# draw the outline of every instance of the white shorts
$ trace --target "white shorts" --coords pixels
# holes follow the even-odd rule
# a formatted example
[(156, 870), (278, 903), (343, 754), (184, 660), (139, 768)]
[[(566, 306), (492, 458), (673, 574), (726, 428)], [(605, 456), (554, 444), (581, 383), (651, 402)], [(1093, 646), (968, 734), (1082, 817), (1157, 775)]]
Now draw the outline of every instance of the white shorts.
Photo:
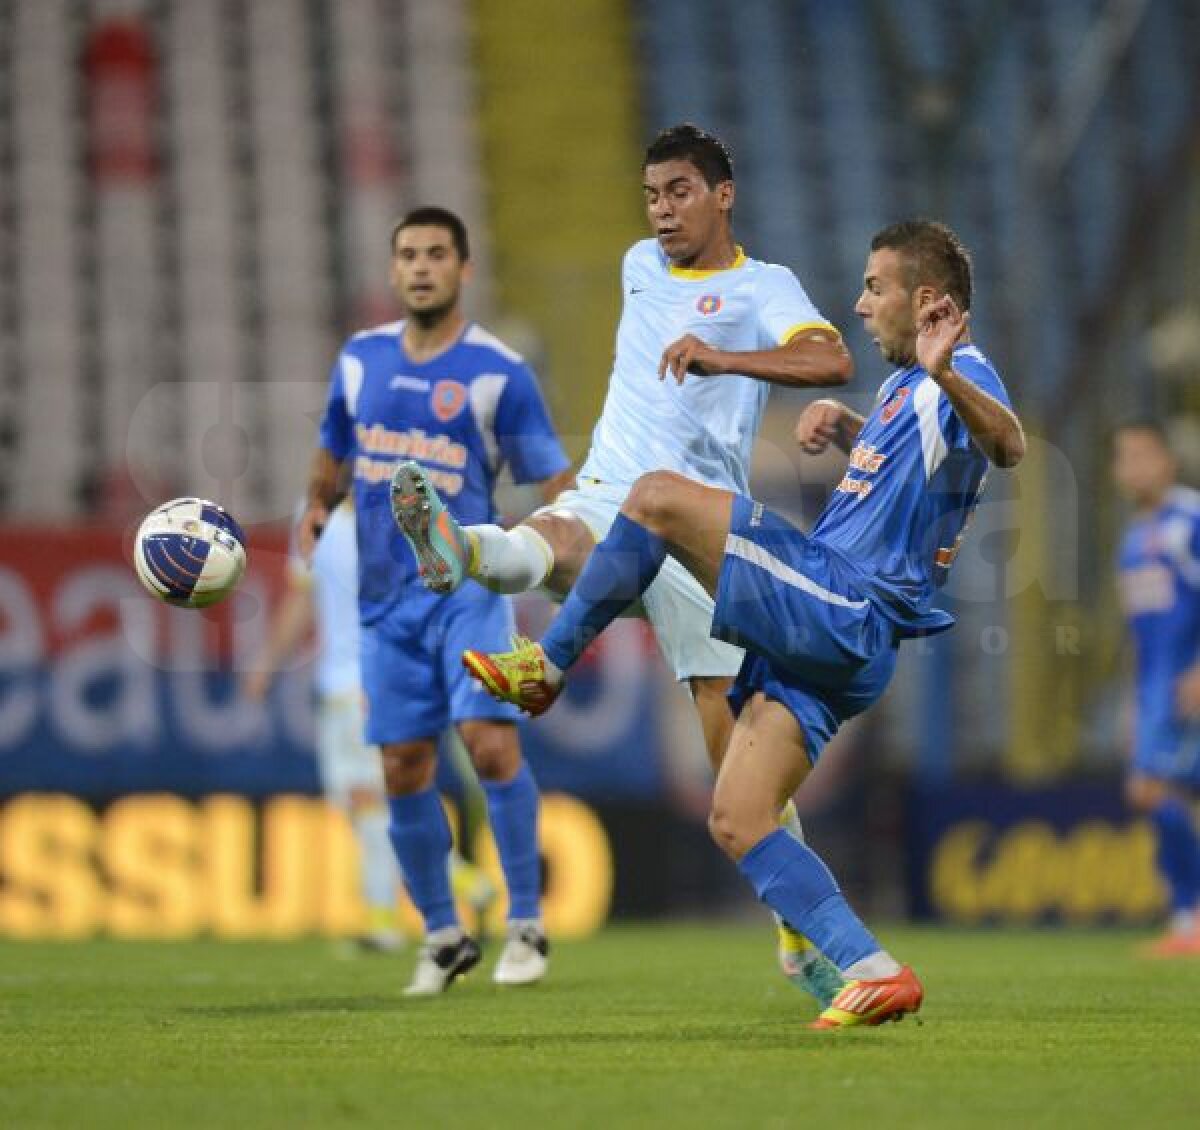
[[(665, 660), (680, 682), (692, 677), (733, 677), (739, 672), (744, 654), (742, 650), (710, 636), (714, 607), (713, 600), (686, 568), (673, 557), (668, 557), (661, 571), (642, 597), (643, 613), (652, 626)], [(606, 536), (628, 493), (628, 488), (601, 483), (584, 478), (577, 489), (565, 491), (550, 504), (538, 510), (537, 515), (563, 513), (578, 518), (589, 528), (598, 543)]]
[(370, 789), (382, 796), (385, 790), (380, 749), (376, 746), (367, 744), (364, 737), (365, 712), (362, 693), (354, 693), (319, 696), (316, 712), (316, 750), (319, 774), (324, 794), (331, 803), (340, 808), (349, 808), (350, 794), (357, 789)]

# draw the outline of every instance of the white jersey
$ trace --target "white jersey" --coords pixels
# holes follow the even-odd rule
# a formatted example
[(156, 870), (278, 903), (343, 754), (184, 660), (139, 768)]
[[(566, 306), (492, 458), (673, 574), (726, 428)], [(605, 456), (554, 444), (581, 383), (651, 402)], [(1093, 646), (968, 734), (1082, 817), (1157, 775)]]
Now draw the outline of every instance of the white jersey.
[(623, 311), (617, 332), (615, 361), (603, 411), (594, 431), (591, 448), (579, 476), (626, 487), (649, 470), (670, 469), (705, 484), (747, 493), (749, 459), (769, 389), (767, 383), (742, 376), (702, 377), (688, 374), (681, 386), (672, 378), (660, 381), (657, 370), (665, 347), (688, 332), (719, 349), (742, 352), (775, 348), (805, 328), (833, 328), (820, 315), (789, 268), (748, 258), (740, 248), (733, 267), (717, 271), (686, 270), (672, 266), (656, 240), (648, 238), (633, 245), (625, 255), (622, 271)]
[[(350, 506), (341, 505), (332, 513), (313, 553), (311, 577), (315, 586), (314, 593), (318, 648), (314, 669), (315, 686), (321, 696), (335, 696), (359, 693), (361, 686), (359, 643), (359, 619), (356, 527), (354, 511)], [(305, 566), (297, 559), (292, 568), (305, 571)]]

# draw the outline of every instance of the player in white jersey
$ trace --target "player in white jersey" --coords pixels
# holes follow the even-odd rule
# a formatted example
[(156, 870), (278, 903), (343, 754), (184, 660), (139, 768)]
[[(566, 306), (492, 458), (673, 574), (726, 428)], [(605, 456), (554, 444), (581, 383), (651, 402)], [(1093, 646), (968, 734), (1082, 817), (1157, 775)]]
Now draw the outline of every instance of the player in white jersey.
[[(770, 384), (799, 387), (843, 385), (852, 375), (852, 362), (837, 330), (817, 311), (790, 269), (750, 258), (735, 241), (732, 225), (735, 191), (731, 158), (720, 140), (689, 124), (665, 129), (648, 147), (642, 167), (645, 207), (655, 238), (639, 241), (625, 255), (622, 270), (623, 307), (607, 398), (577, 486), (510, 531), (494, 525), (450, 526), (449, 538), (436, 526), (442, 503), (418, 469), (405, 473), (404, 489), (392, 493), (397, 521), (428, 565), (424, 581), (437, 591), (452, 592), (468, 577), (497, 592), (514, 593), (544, 586), (562, 595), (570, 589), (596, 543), (607, 533), (632, 485), (647, 472), (669, 469), (707, 486), (743, 493), (748, 489), (748, 462)], [(689, 685), (715, 769), (727, 744), (733, 721), (725, 696), (742, 661), (741, 650), (709, 637), (713, 600), (680, 563), (672, 559), (642, 598), (642, 607), (677, 678)], [(787, 936), (780, 951), (786, 973), (803, 984), (804, 945), (798, 937)], [(794, 809), (789, 807), (787, 824), (799, 836)], [(827, 983), (817, 993), (829, 997)]]
[[(353, 506), (349, 499), (334, 511), (313, 554), (311, 569), (296, 552), (289, 561), (285, 593), (274, 614), (261, 656), (243, 681), (242, 692), (252, 702), (264, 701), (277, 672), (316, 625), (316, 648), (313, 677), (316, 700), (316, 751), (319, 780), (327, 801), (345, 813), (359, 847), (360, 887), (367, 910), (367, 930), (356, 939), (363, 952), (393, 952), (403, 943), (395, 918), (400, 879), (388, 833), (389, 816), (379, 747), (365, 742), (360, 653), (358, 601), (358, 558)], [(455, 853), (450, 870), (455, 894), (481, 914), (495, 897), (495, 888), (485, 874)]]

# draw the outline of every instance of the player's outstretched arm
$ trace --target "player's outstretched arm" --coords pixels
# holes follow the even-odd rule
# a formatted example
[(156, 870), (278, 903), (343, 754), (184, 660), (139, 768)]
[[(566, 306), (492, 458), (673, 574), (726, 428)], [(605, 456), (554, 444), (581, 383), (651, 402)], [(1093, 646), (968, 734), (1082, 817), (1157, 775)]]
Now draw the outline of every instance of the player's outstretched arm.
[(346, 494), (344, 460), (338, 460), (327, 448), (317, 447), (311, 463), (305, 509), (297, 525), (296, 536), (298, 550), (305, 561), (310, 561), (317, 542), (330, 515)]
[(839, 401), (823, 398), (808, 404), (798, 418), (794, 428), (794, 438), (805, 454), (816, 455), (823, 453), (831, 442), (845, 454), (849, 453), (865, 423), (864, 418)]
[(573, 467), (568, 467), (561, 472), (549, 478), (540, 481), (536, 484), (545, 503), (551, 503), (563, 492), (576, 487), (576, 477)]
[(959, 310), (953, 298), (946, 296), (931, 305), (925, 312), (919, 325), (916, 346), (917, 361), (942, 389), (975, 442), (991, 461), (1001, 468), (1015, 467), (1025, 455), (1025, 438), (1020, 421), (1010, 409), (953, 368), (952, 361), (953, 349), (968, 338), (969, 315)]
[(316, 619), (311, 584), (306, 577), (291, 576), (283, 597), (273, 616), (264, 649), (241, 682), (242, 694), (251, 701), (260, 702), (265, 699), (275, 675), (285, 660), (293, 653)]
[(825, 387), (845, 385), (853, 376), (853, 362), (840, 337), (833, 329), (813, 328), (801, 332), (782, 345), (772, 349), (740, 352), (719, 350), (709, 345), (693, 334), (686, 334), (665, 348), (659, 367), (660, 380), (670, 374), (680, 384), (688, 373), (703, 376), (741, 375), (788, 387)]

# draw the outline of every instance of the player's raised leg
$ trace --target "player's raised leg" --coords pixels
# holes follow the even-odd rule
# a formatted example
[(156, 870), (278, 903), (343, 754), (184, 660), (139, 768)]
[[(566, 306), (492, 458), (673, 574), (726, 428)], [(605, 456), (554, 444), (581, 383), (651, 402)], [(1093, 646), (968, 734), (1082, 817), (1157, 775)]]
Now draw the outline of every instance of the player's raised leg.
[[(678, 558), (712, 595), (715, 591), (731, 519), (732, 493), (702, 485), (672, 472), (656, 472), (643, 476), (632, 488), (606, 538), (594, 549), (541, 645), (519, 639), (511, 652), (488, 653), (468, 648), (463, 655), (464, 666), (495, 696), (535, 715), (549, 708), (562, 688), (562, 674), (595, 636), (651, 585), (669, 553)], [(836, 969), (798, 932), (779, 919), (779, 962), (786, 976), (825, 1007), (842, 983)], [(692, 678), (690, 682), (714, 770), (718, 768), (732, 728), (732, 716), (725, 698), (731, 680), (727, 677)], [(799, 823), (789, 797), (779, 819), (800, 840)]]
[(707, 487), (671, 472), (661, 471), (642, 476), (634, 485), (608, 533), (591, 554), (541, 644), (518, 640), (512, 652), (491, 654), (473, 650), (464, 653), (464, 665), (493, 695), (536, 716), (548, 709), (561, 689), (563, 673), (576, 661), (588, 644), (650, 586), (670, 553), (678, 558), (711, 595), (715, 590), (729, 525), (733, 495), (728, 491)]
[(393, 518), (414, 549), (425, 586), (436, 592), (450, 593), (470, 578), (493, 592), (512, 595), (545, 585), (564, 594), (568, 590), (596, 542), (584, 522), (566, 512), (538, 513), (508, 530), (493, 524), (461, 525), (445, 505), (424, 468), (413, 461), (400, 462), (392, 476), (390, 495)]
[(718, 778), (709, 827), (717, 844), (735, 861), (760, 898), (783, 919), (797, 927), (837, 966), (847, 982), (813, 1027), (828, 1028), (878, 1024), (918, 1010), (924, 993), (915, 975), (888, 954), (852, 910), (827, 867), (813, 851), (777, 825), (779, 811), (807, 774), (809, 763), (803, 732), (788, 708), (757, 692), (740, 715)]
[(436, 766), (436, 745), (433, 739), (419, 739), (382, 744), (382, 756), (391, 816), (389, 833), (410, 897), (424, 920), (425, 940), (414, 974), (405, 996), (435, 996), (478, 963), (481, 955), (478, 944), (461, 930), (452, 894), (449, 868), (452, 844), (451, 830), (434, 782)]

